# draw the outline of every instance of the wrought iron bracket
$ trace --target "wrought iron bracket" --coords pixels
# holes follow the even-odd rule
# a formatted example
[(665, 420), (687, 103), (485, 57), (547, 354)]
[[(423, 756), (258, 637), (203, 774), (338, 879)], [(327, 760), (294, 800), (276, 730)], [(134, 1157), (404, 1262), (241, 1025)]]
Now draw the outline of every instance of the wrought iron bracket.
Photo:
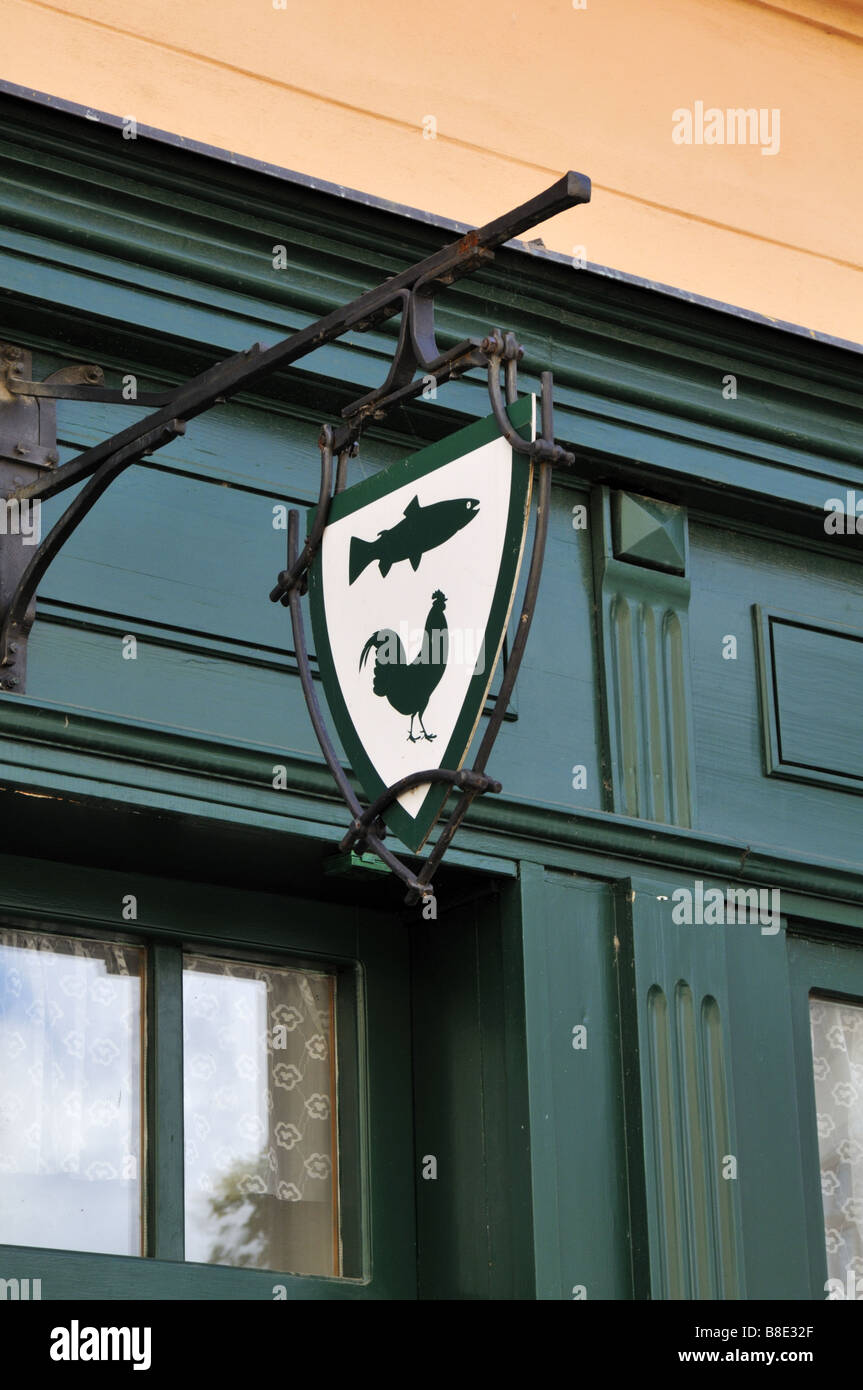
[[(27, 640), (35, 615), (36, 589), (41, 576), (69, 533), (117, 473), (144, 455), (139, 447), (131, 454), (121, 451), (106, 460), (46, 540), (40, 546), (42, 485), (52, 476), (59, 461), (55, 403), (57, 399), (106, 401), (112, 403), (150, 406), (168, 403), (173, 393), (146, 393), (105, 387), (103, 370), (94, 364), (64, 366), (40, 382), (32, 381), (32, 353), (19, 346), (2, 342), (0, 346), (0, 606), (0, 690), (19, 691), (25, 686)], [(182, 431), (164, 428), (142, 439), (143, 452), (159, 447)]]
[[(431, 877), (474, 797), (501, 789), (485, 772), (485, 765), (508, 704), (532, 618), (544, 551), (552, 467), (571, 467), (575, 457), (554, 442), (551, 374), (542, 374), (542, 435), (528, 443), (512, 429), (504, 406), (515, 399), (519, 347), (512, 334), (494, 332), (483, 339), (465, 339), (442, 353), (435, 338), (434, 311), (435, 296), (448, 285), (493, 260), (495, 249), (556, 214), (590, 200), (590, 180), (570, 171), (543, 193), (450, 244), (270, 348), (255, 344), (170, 391), (145, 393), (106, 386), (101, 368), (91, 364), (64, 368), (38, 383), (32, 379), (32, 358), (27, 348), (0, 344), (0, 690), (22, 693), (25, 687), (27, 638), (34, 619), (37, 589), (53, 558), (116, 476), (184, 433), (186, 422), (351, 331), (365, 331), (399, 314), (399, 335), (389, 371), (383, 384), (345, 407), (341, 425), (322, 429), (320, 499), (313, 530), (299, 550), (299, 512), (290, 512), (288, 562), (269, 597), (290, 608), (302, 686), (324, 756), (354, 819), (344, 841), (376, 853), (408, 886), (408, 902), (431, 896)], [(537, 525), (522, 614), (501, 686), (473, 768), (469, 772), (435, 769), (416, 775), (420, 783), (448, 781), (461, 795), (422, 870), (415, 874), (385, 847), (381, 812), (400, 792), (394, 787), (364, 812), (334, 751), (314, 692), (299, 603), (322, 537), (331, 498), (345, 487), (348, 463), (366, 426), (433, 384), (441, 385), (474, 368), (486, 368), (493, 414), (513, 448), (532, 457), (539, 467)], [(57, 446), (55, 401), (59, 399), (155, 407), (155, 411), (60, 466)], [(42, 501), (84, 483), (45, 539), (40, 539), (39, 516)]]

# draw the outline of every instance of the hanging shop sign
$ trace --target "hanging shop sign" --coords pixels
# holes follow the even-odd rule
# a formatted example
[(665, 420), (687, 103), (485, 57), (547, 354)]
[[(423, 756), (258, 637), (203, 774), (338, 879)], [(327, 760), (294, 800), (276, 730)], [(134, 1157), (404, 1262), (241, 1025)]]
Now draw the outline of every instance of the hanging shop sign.
[[(552, 469), (573, 467), (574, 455), (554, 442), (552, 374), (542, 371), (539, 410), (533, 395), (518, 399), (518, 365), (523, 353), (513, 334), (495, 329), (441, 351), (435, 339), (434, 299), (456, 280), (490, 264), (498, 247), (560, 212), (590, 200), (590, 180), (571, 171), (542, 194), (462, 237), (266, 350), (256, 344), (169, 391), (136, 394), (133, 403), (154, 411), (60, 466), (56, 440), (56, 400), (130, 403), (124, 389), (106, 385), (99, 366), (66, 366), (43, 381), (33, 381), (30, 349), (0, 342), (0, 689), (19, 696), (25, 690), (27, 646), (42, 577), (65, 543), (114, 479), (184, 433), (189, 421), (349, 332), (365, 332), (397, 317), (400, 325), (389, 372), (383, 384), (344, 408), (339, 426), (324, 425), (319, 439), (321, 470), (319, 497), (301, 546), (298, 510), (289, 512), (287, 568), (280, 573), (269, 598), (289, 608), (297, 666), (312, 723), (328, 767), (352, 817), (339, 849), (375, 856), (406, 885), (408, 903), (433, 897), (432, 876), (475, 797), (502, 789), (485, 769), (520, 666), (536, 601), (548, 524)], [(450, 438), (349, 489), (346, 474), (366, 428), (409, 400), (477, 369), (485, 373), (492, 414)], [(338, 754), (318, 700), (305, 639), (303, 599), (308, 591), (325, 694), (336, 729), (370, 803), (363, 807)], [(529, 568), (512, 641), (488, 719), (479, 727), (514, 599), (533, 491), (536, 520)], [(413, 854), (423, 847), (451, 792), (458, 796), (425, 862), (414, 868), (383, 842), (390, 829)], [(29, 520), (44, 502), (74, 487), (74, 497), (43, 539)], [(463, 766), (475, 734), (479, 740), (470, 768)]]
[[(374, 801), (390, 786), (427, 768), (461, 768), (480, 720), (500, 654), (515, 593), (528, 522), (532, 473), (531, 457), (516, 453), (491, 416), (342, 492), (331, 505), (318, 559), (310, 570), (309, 593), (315, 648), (327, 703), (346, 754), (369, 799)], [(381, 818), (412, 851), (421, 849), (450, 792), (447, 784), (412, 786), (387, 807)], [(508, 410), (510, 423), (530, 441), (535, 433), (535, 398), (529, 395)]]

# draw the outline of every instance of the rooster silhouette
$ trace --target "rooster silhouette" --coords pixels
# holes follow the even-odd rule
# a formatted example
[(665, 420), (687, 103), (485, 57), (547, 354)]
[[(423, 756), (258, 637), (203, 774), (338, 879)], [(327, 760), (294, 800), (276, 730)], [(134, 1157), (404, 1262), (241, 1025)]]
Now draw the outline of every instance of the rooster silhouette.
[[(432, 694), (442, 678), (448, 659), (448, 629), (444, 615), (446, 596), (437, 589), (432, 596), (432, 605), (427, 616), (420, 652), (410, 665), (398, 635), (392, 629), (382, 629), (370, 636), (363, 648), (358, 665), (361, 671), (371, 650), (375, 648), (375, 665), (373, 683), (373, 693), (386, 699), (397, 712), (410, 717), (409, 741), (433, 740), (436, 736), (425, 729), (423, 715)], [(419, 719), (420, 733), (414, 736), (414, 719)]]

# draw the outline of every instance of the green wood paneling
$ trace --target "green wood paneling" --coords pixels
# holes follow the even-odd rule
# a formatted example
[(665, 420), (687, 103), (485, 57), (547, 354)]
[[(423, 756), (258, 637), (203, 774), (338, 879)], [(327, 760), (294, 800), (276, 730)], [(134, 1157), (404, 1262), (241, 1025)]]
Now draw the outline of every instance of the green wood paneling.
[(762, 935), (756, 926), (725, 927), (729, 1001), (729, 1033), (734, 1091), (739, 1196), (744, 1236), (746, 1298), (768, 1300), (810, 1298), (805, 1231), (805, 1191), (801, 1167), (801, 1124), (796, 1095), (796, 1076), (789, 1006), (789, 975), (785, 928), (774, 936)]
[(849, 791), (863, 792), (863, 737), (858, 710), (863, 687), (863, 630), (832, 628), (789, 615), (755, 608), (761, 684), (763, 729), (766, 769), (771, 775), (824, 784)]
[[(621, 1049), (615, 959), (615, 922), (612, 895), (607, 886), (545, 871), (538, 864), (521, 863), (526, 1037), (530, 1104), (530, 1135), (536, 1293), (537, 1299), (624, 1299), (633, 1297), (635, 1282), (631, 1247)], [(574, 1028), (587, 1027), (586, 1048), (574, 1048)]]
[[(523, 1299), (532, 1297), (526, 1074), (522, 1042), (523, 1010), (520, 931), (511, 907), (502, 913), (499, 894), (492, 893), (449, 911), (440, 922), (418, 922), (412, 929), (414, 1064), (419, 1297), (437, 1299)], [(422, 1176), (426, 1158), (437, 1160), (437, 1178)]]
[[(729, 533), (726, 529), (700, 522), (691, 524), (692, 598), (690, 612), (695, 740), (700, 801), (699, 824), (707, 833), (726, 834), (731, 830), (752, 846), (779, 845), (804, 857), (831, 859), (860, 867), (863, 842), (863, 802), (826, 785), (817, 786), (764, 776), (766, 766), (754, 605), (812, 625), (860, 630), (860, 576), (855, 566), (848, 564), (838, 536), (830, 554), (814, 554), (767, 536)], [(796, 719), (806, 716), (822, 754), (841, 760), (843, 743), (832, 711), (836, 700), (824, 665), (815, 666), (802, 656), (794, 679), (804, 702), (796, 704)], [(737, 637), (737, 659), (722, 659), (724, 637)]]
[(625, 1045), (639, 1054), (650, 1261), (650, 1296), (655, 1299), (737, 1299), (747, 1296), (743, 1259), (743, 1239), (738, 1175), (728, 1179), (727, 1159), (738, 1156), (731, 1063), (730, 1008), (725, 956), (728, 931), (758, 931), (757, 926), (676, 925), (672, 918), (674, 888), (693, 884), (669, 884), (659, 893), (656, 884), (636, 878), (619, 916), (622, 953), (631, 960), (635, 996), (634, 1025), (631, 1014)]

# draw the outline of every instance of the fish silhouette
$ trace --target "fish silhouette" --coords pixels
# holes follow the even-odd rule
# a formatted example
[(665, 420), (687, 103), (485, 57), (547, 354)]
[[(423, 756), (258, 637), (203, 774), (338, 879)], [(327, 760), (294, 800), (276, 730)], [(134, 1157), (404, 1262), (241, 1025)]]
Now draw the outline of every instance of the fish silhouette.
[(409, 560), (413, 569), (417, 570), (424, 553), (444, 543), (470, 522), (478, 514), (479, 500), (471, 498), (454, 499), (421, 507), (416, 495), (405, 509), (404, 519), (392, 528), (379, 532), (377, 539), (369, 542), (357, 537), (351, 539), (349, 557), (349, 583), (353, 584), (369, 565), (378, 560), (381, 575), (385, 578), (393, 565), (404, 560)]

